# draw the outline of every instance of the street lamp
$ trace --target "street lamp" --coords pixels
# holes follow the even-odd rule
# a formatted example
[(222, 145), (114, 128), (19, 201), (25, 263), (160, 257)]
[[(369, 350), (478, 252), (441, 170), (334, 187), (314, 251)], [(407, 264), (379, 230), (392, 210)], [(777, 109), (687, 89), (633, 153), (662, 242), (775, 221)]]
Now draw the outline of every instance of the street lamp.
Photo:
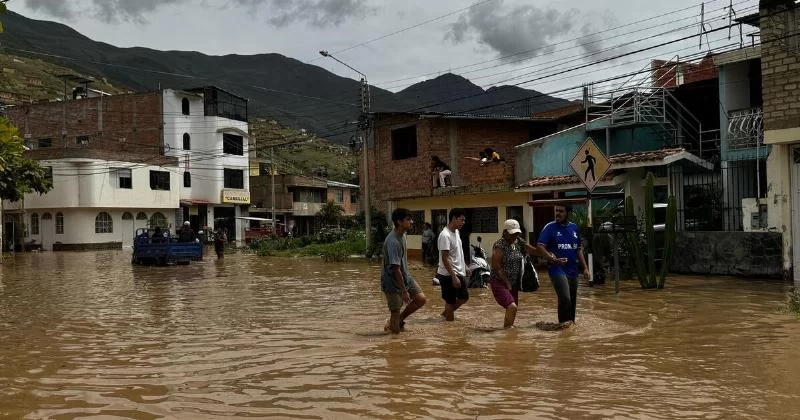
[(369, 122), (368, 115), (370, 111), (370, 98), (369, 85), (366, 76), (361, 72), (340, 60), (324, 49), (318, 52), (324, 57), (330, 58), (334, 60), (357, 73), (361, 76), (361, 110), (360, 127), (363, 133), (362, 138), (362, 145), (364, 176), (364, 197), (363, 202), (365, 218), (366, 244), (366, 251), (368, 254), (371, 244), (371, 213), (369, 189), (368, 142), (367, 137), (368, 136)]

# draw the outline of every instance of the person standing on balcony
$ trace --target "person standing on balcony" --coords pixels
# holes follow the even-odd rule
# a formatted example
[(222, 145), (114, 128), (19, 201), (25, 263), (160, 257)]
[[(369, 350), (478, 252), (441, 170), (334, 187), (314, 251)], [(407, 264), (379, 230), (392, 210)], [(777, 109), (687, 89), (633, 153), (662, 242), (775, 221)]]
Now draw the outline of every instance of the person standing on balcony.
[(409, 209), (397, 208), (392, 213), (391, 217), (395, 228), (388, 234), (384, 242), (382, 254), (381, 288), (385, 295), (390, 314), (390, 318), (384, 329), (396, 335), (404, 329), (405, 319), (426, 304), (426, 298), (418, 284), (408, 271), (406, 233), (413, 227), (413, 219)]
[(574, 324), (576, 316), (576, 306), (579, 265), (585, 278), (590, 279), (588, 267), (584, 258), (579, 229), (576, 224), (568, 221), (572, 210), (571, 206), (565, 203), (555, 204), (555, 220), (544, 227), (538, 239), (537, 247), (540, 255), (545, 256), (549, 264), (549, 274), (558, 298), (558, 322), (561, 327), (567, 327)]
[(449, 212), (449, 222), (439, 235), (437, 243), (439, 252), (439, 263), (436, 278), (439, 282), (441, 287), (441, 296), (445, 303), (445, 308), (441, 315), (448, 321), (453, 321), (455, 311), (469, 300), (467, 277), (467, 267), (459, 230), (464, 226), (466, 219), (466, 213), (464, 209), (454, 208)]
[(432, 156), (433, 182), (433, 187), (447, 187), (446, 178), (452, 174), (450, 167), (446, 164), (437, 156)]

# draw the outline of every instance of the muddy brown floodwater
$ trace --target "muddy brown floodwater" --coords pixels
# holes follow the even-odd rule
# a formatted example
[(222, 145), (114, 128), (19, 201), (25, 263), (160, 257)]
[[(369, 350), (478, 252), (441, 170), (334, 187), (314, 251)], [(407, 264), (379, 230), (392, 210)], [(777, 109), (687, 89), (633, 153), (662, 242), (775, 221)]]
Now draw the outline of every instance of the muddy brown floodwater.
[(129, 251), (85, 253), (47, 253), (20, 255), (0, 266), (0, 417), (69, 419), (80, 418), (260, 418), (335, 419), (362, 418), (531, 419), (617, 418), (621, 419), (732, 418), (785, 419), (799, 416), (800, 406), (800, 321), (782, 312), (790, 284), (725, 278), (671, 278), (665, 291), (643, 291), (629, 281), (616, 296), (611, 285), (579, 289), (578, 326), (565, 331), (544, 331), (534, 327), (537, 322), (555, 321), (555, 295), (546, 278), (540, 291), (522, 296), (517, 330), (501, 331), (503, 313), (486, 290), (475, 290), (452, 324), (439, 320), (442, 307), (438, 289), (430, 284), (431, 270), (419, 267), (413, 270), (431, 303), (408, 321), (407, 331), (396, 338), (382, 334), (387, 312), (378, 284), (378, 266), (366, 262), (324, 263), (319, 260), (261, 258), (250, 255), (227, 255), (222, 263), (210, 259), (184, 267), (131, 267)]

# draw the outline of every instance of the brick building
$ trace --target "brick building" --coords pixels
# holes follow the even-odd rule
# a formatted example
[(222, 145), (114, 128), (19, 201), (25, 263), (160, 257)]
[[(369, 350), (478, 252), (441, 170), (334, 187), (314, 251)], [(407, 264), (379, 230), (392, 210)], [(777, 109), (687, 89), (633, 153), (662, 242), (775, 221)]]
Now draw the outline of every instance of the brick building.
[[(515, 146), (554, 131), (557, 123), (548, 119), (539, 121), (528, 118), (507, 118), (408, 113), (379, 113), (374, 115), (375, 143), (371, 151), (370, 180), (372, 205), (388, 214), (393, 208), (402, 207), (410, 209), (415, 216), (415, 227), (408, 237), (409, 255), (418, 257), (421, 249), (421, 232), (425, 221), (431, 223), (437, 233), (447, 224), (447, 212), (454, 207), (467, 208), (467, 223), (462, 230), (463, 243), (473, 243), (476, 236), (482, 235), (490, 242), (501, 235), (503, 221), (509, 218), (518, 218), (524, 226), (530, 226), (531, 216), (525, 209), (530, 195), (514, 193), (515, 169)], [(453, 170), (450, 178), (451, 186), (435, 187), (432, 166), (432, 156), (437, 156)], [(488, 147), (499, 152), (504, 161), (481, 164), (478, 154)]]
[(767, 163), (767, 200), (769, 225), (783, 234), (784, 258), (784, 269), (787, 276), (793, 276), (795, 281), (800, 281), (800, 237), (797, 233), (800, 222), (800, 158), (800, 34), (800, 6), (793, 0), (761, 0), (759, 22), (761, 33), (761, 60), (764, 137), (764, 143), (770, 147)]

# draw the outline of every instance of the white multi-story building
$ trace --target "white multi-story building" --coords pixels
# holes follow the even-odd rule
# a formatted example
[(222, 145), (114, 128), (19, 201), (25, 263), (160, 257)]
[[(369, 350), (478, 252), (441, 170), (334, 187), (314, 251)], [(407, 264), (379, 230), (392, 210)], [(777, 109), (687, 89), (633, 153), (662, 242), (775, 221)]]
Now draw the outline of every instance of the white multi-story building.
[(225, 227), (231, 240), (240, 241), (244, 238), (244, 225), (237, 217), (246, 216), (249, 205), (247, 101), (215, 87), (206, 87), (184, 91), (168, 90), (155, 92), (83, 98), (68, 101), (31, 104), (10, 109), (7, 115), (19, 129), (30, 149), (28, 155), (50, 169), (54, 188), (45, 195), (28, 194), (22, 202), (3, 202), (4, 244), (26, 244), (51, 250), (118, 248), (131, 245), (136, 228), (157, 226), (173, 230), (187, 219), (195, 230)]
[(188, 220), (195, 229), (207, 227), (224, 228), (238, 241), (243, 240), (245, 223), (239, 218), (247, 216), (250, 203), (249, 182), (249, 138), (246, 100), (216, 87), (206, 87), (190, 90), (164, 90), (163, 95), (164, 135), (165, 156), (177, 157), (181, 183), (180, 208), (177, 217), (179, 222)]

